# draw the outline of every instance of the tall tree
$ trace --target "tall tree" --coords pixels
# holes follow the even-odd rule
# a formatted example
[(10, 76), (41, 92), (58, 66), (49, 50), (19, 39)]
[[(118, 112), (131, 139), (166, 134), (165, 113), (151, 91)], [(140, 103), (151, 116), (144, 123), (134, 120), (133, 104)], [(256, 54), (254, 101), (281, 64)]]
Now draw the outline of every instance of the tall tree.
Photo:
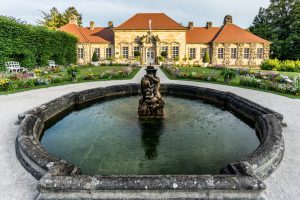
[(295, 59), (300, 56), (299, 53), (297, 54), (294, 48), (298, 46), (294, 44), (296, 44), (299, 33), (293, 26), (298, 26), (297, 23), (295, 25), (295, 19), (299, 20), (299, 6), (300, 0), (271, 0), (268, 8), (260, 8), (258, 15), (254, 19), (253, 23), (249, 30), (255, 34), (272, 42), (271, 47), (271, 57), (276, 57), (280, 59)]
[(78, 25), (81, 26), (82, 24), (82, 15), (77, 11), (75, 7), (71, 6), (72, 7), (67, 8), (63, 14), (62, 13), (63, 17), (63, 21), (65, 25), (66, 24), (68, 23), (71, 16), (74, 15), (77, 17)]
[(63, 18), (60, 12), (54, 7), (50, 10), (50, 12), (49, 13), (42, 11), (41, 11), (43, 15), (42, 20), (38, 20), (38, 24), (42, 25), (43, 26), (47, 27), (51, 29), (55, 29), (61, 27), (63, 25), (62, 20)]
[(75, 7), (72, 6), (68, 8), (62, 13), (61, 13), (54, 7), (51, 9), (49, 13), (42, 11), (41, 11), (43, 15), (42, 18), (42, 20), (38, 20), (38, 22), (37, 23), (43, 26), (47, 27), (51, 29), (55, 29), (59, 28), (64, 25), (68, 23), (71, 16), (73, 15), (77, 16), (78, 24), (80, 27), (82, 24), (82, 15), (77, 11)]

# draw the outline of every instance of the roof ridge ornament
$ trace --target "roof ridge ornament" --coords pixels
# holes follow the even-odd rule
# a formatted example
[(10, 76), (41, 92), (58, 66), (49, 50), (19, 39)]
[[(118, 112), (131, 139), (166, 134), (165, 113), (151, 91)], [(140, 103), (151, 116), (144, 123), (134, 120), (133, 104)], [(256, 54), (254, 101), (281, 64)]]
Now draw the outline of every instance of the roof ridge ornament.
[(233, 23), (233, 19), (231, 15), (226, 15), (224, 19), (224, 25), (231, 24)]

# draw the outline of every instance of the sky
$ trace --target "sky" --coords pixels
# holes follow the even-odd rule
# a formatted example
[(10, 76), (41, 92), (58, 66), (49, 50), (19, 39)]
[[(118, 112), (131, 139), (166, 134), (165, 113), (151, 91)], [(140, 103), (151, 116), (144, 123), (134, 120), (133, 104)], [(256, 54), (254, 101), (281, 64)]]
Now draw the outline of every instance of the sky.
[(207, 21), (212, 21), (214, 26), (221, 26), (225, 15), (232, 15), (234, 23), (244, 28), (248, 28), (251, 24), (260, 7), (267, 7), (270, 0), (0, 0), (0, 15), (12, 16), (32, 24), (36, 24), (37, 20), (41, 19), (42, 14), (41, 11), (45, 11), (48, 12), (52, 7), (56, 7), (61, 12), (72, 5), (83, 15), (83, 26), (89, 26), (89, 21), (94, 21), (96, 26), (106, 26), (108, 21), (113, 21), (115, 27), (132, 16), (136, 13), (145, 12), (164, 12), (179, 23), (183, 23), (186, 27), (189, 21), (193, 21), (195, 26), (205, 26)]

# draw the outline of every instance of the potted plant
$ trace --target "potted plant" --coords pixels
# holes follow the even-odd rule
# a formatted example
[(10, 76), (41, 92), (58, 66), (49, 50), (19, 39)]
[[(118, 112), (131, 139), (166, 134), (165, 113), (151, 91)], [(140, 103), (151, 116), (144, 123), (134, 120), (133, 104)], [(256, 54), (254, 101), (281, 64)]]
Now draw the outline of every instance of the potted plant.
[(161, 56), (158, 57), (159, 65), (162, 65), (165, 60), (165, 57)]
[(203, 66), (206, 67), (207, 67), (210, 62), (210, 59), (209, 54), (207, 49), (205, 52), (205, 54), (203, 58)]
[(176, 56), (174, 59), (176, 65), (180, 64), (179, 63), (179, 56)]
[(95, 66), (98, 66), (99, 64), (99, 59), (95, 51), (94, 52), (92, 57), (92, 61), (91, 64)]
[(186, 65), (186, 63), (187, 59), (188, 60), (186, 56), (184, 56), (183, 60)]
[(140, 59), (141, 61), (140, 55), (141, 55), (140, 51), (134, 51), (134, 59), (137, 61), (135, 63), (138, 65), (140, 65)]
[(166, 51), (162, 51), (161, 54), (162, 57), (167, 58), (168, 54)]

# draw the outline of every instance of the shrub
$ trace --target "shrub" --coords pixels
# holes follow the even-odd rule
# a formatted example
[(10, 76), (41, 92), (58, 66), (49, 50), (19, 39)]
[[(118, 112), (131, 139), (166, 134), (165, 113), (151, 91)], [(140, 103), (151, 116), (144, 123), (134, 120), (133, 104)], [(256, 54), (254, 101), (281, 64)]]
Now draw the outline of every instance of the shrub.
[(241, 67), (243, 68), (237, 68), (236, 70), (237, 74), (241, 75), (245, 75), (250, 74), (250, 68), (246, 67)]
[(266, 70), (275, 70), (279, 71), (296, 72), (300, 72), (300, 62), (299, 60), (295, 61), (289, 60), (280, 61), (277, 59), (269, 59), (264, 61), (261, 66), (261, 69)]
[(35, 80), (34, 85), (38, 86), (43, 85), (49, 85), (50, 83), (49, 79), (41, 78), (39, 78)]
[(283, 60), (277, 68), (275, 68), (279, 71), (282, 71), (293, 72), (297, 71), (296, 66), (296, 65), (295, 61), (287, 60), (284, 61)]
[(203, 58), (203, 63), (210, 63), (210, 59), (209, 54), (207, 49), (205, 52), (205, 54)]
[(179, 57), (177, 55), (174, 59), (174, 61), (179, 61)]
[(130, 67), (123, 67), (122, 69), (122, 73), (126, 76), (130, 75), (132, 72), (132, 68)]
[(225, 83), (228, 84), (229, 84), (229, 81), (236, 77), (237, 74), (236, 73), (233, 69), (224, 68), (224, 69), (220, 74), (221, 77), (223, 77)]
[(245, 86), (250, 87), (259, 88), (261, 81), (260, 79), (256, 79), (255, 77), (251, 76), (242, 76), (241, 75), (239, 84)]
[(139, 57), (141, 55), (140, 51), (134, 51), (134, 57)]
[(76, 79), (78, 76), (80, 72), (79, 68), (75, 66), (73, 66), (67, 69), (67, 71), (68, 77), (72, 79)]
[(99, 60), (99, 59), (95, 51), (94, 52), (92, 58), (92, 62), (98, 62)]
[(9, 87), (10, 83), (10, 80), (8, 79), (0, 79), (0, 91), (7, 91)]
[(269, 70), (278, 69), (276, 68), (280, 67), (280, 61), (277, 59), (268, 59), (264, 61), (263, 61), (261, 65), (261, 69), (264, 70)]
[(95, 80), (98, 78), (94, 75), (96, 74), (90, 73), (84, 77), (84, 80)]
[(41, 75), (43, 70), (41, 68), (38, 68), (34, 69), (34, 72), (36, 76), (40, 76)]
[(162, 62), (165, 60), (165, 57), (161, 56), (160, 57), (159, 55), (158, 60)]
[(162, 57), (167, 58), (168, 54), (167, 51), (162, 51), (161, 54)]

